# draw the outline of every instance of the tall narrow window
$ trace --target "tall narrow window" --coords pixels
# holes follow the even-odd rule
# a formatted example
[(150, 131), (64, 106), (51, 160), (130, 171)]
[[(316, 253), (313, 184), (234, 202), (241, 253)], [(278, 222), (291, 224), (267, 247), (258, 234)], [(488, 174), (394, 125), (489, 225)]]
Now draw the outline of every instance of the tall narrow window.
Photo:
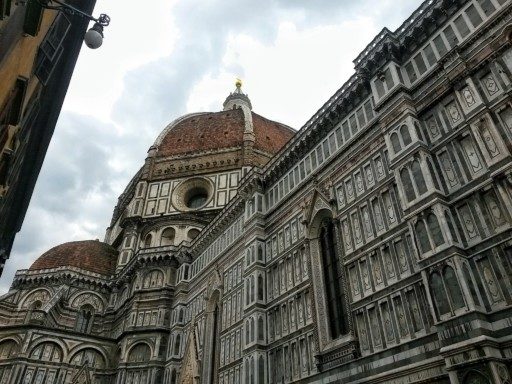
[(444, 242), (442, 231), (440, 227), (439, 222), (436, 216), (432, 213), (428, 215), (427, 220), (428, 227), (431, 234), (436, 247), (442, 245)]
[(213, 314), (213, 327), (212, 331), (213, 339), (212, 341), (211, 360), (209, 376), (210, 378), (210, 383), (217, 383), (216, 376), (217, 368), (219, 360), (217, 349), (217, 341), (219, 334), (219, 318), (218, 320), (219, 314), (219, 307), (217, 302)]
[(82, 333), (88, 333), (92, 324), (94, 312), (94, 308), (89, 305), (85, 305), (78, 310), (77, 318), (75, 328), (76, 331)]
[(265, 382), (265, 376), (264, 361), (263, 356), (260, 355), (258, 359), (258, 384), (264, 384)]
[(176, 335), (174, 347), (174, 353), (172, 353), (176, 356), (178, 356), (180, 352), (181, 344), (181, 335), (179, 334), (177, 335)]
[(395, 132), (393, 132), (390, 137), (390, 138), (394, 153), (396, 154), (401, 151), (401, 145), (398, 136), (399, 135)]
[(409, 128), (405, 125), (402, 125), (400, 129), (400, 134), (401, 134), (404, 145), (406, 146), (412, 143), (412, 140), (409, 132)]
[(430, 286), (434, 302), (438, 315), (442, 315), (448, 313), (450, 309), (448, 301), (441, 277), (438, 272), (433, 272), (430, 277)]
[(257, 281), (258, 287), (257, 286), (258, 294), (258, 300), (262, 301), (264, 298), (264, 292), (263, 279), (262, 275), (258, 275)]
[(171, 379), (170, 383), (173, 384), (177, 384), (177, 377), (176, 370), (173, 369), (171, 375)]
[(320, 231), (319, 238), (321, 252), (324, 270), (324, 278), (325, 286), (331, 337), (336, 338), (347, 333), (345, 318), (344, 302), (345, 302), (344, 294), (341, 285), (342, 277), (341, 272), (338, 266), (338, 262), (336, 253), (337, 243), (337, 239), (334, 226), (332, 219), (328, 219), (323, 221)]
[(429, 237), (424, 223), (422, 219), (419, 219), (415, 227), (417, 239), (419, 244), (420, 250), (423, 254), (428, 252), (432, 249), (431, 248)]
[(448, 293), (451, 302), (455, 310), (456, 309), (463, 308), (465, 305), (463, 295), (453, 268), (446, 266), (443, 271), (443, 277)]
[(260, 316), (258, 319), (258, 324), (257, 322), (258, 330), (258, 340), (263, 341), (264, 339), (264, 322), (262, 317)]
[(416, 197), (414, 189), (409, 172), (410, 171), (406, 168), (405, 168), (400, 171), (400, 176), (407, 201), (409, 202), (413, 201)]
[(427, 192), (427, 188), (420, 164), (418, 160), (416, 160), (412, 162), (412, 164), (411, 168), (413, 175), (413, 177), (419, 193), (421, 195)]

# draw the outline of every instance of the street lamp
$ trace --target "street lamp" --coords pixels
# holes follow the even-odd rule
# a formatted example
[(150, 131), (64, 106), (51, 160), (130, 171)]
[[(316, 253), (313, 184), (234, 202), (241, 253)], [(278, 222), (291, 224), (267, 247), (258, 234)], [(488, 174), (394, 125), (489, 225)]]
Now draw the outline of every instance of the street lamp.
[(101, 46), (104, 38), (103, 31), (104, 27), (108, 26), (110, 22), (110, 18), (107, 14), (102, 14), (97, 18), (94, 17), (74, 7), (59, 0), (28, 0), (31, 1), (35, 1), (43, 8), (59, 11), (69, 15), (76, 15), (95, 22), (92, 28), (87, 31), (84, 37), (84, 41), (87, 46), (92, 49), (96, 49)]

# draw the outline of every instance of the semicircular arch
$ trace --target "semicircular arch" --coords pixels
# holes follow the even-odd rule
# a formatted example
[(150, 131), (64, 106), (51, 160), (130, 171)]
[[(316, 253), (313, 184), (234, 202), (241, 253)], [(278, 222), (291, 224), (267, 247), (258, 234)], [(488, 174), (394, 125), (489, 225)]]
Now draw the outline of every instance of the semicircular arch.
[(44, 288), (38, 288), (31, 291), (26, 294), (22, 299), (19, 304), (19, 308), (29, 308), (34, 302), (39, 301), (42, 303), (48, 302), (52, 294), (51, 290)]
[(94, 308), (97, 313), (102, 313), (106, 306), (106, 302), (103, 297), (102, 297), (93, 291), (83, 291), (77, 293), (71, 297), (69, 301), (72, 308), (78, 309), (85, 305), (90, 305)]

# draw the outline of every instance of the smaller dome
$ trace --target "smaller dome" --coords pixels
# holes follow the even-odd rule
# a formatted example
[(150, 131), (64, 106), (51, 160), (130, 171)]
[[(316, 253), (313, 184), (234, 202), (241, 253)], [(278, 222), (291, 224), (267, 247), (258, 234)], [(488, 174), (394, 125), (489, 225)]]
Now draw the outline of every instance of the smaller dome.
[(95, 240), (87, 240), (85, 241), (78, 241), (65, 243), (52, 248), (39, 257), (31, 266), (30, 270), (50, 269), (62, 267), (74, 267), (97, 273), (104, 275), (112, 275), (115, 271), (118, 252), (111, 245)]

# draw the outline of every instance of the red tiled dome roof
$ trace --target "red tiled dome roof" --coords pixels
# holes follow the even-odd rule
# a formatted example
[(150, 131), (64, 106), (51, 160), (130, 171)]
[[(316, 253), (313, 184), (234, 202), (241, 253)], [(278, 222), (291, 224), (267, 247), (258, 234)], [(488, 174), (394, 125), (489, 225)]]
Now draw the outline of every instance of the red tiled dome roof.
[[(242, 147), (245, 124), (244, 111), (240, 108), (225, 111), (196, 114), (186, 116), (169, 126), (157, 146), (157, 157), (165, 157), (227, 148)], [(293, 129), (283, 124), (269, 120), (251, 111), (255, 138), (254, 148), (270, 154), (276, 154), (295, 133)]]
[(108, 244), (95, 240), (87, 240), (85, 241), (78, 241), (65, 243), (57, 246), (49, 250), (42, 255), (31, 265), (30, 270), (50, 269), (61, 267), (77, 267), (88, 271), (106, 275), (112, 275), (115, 271), (118, 251)]

